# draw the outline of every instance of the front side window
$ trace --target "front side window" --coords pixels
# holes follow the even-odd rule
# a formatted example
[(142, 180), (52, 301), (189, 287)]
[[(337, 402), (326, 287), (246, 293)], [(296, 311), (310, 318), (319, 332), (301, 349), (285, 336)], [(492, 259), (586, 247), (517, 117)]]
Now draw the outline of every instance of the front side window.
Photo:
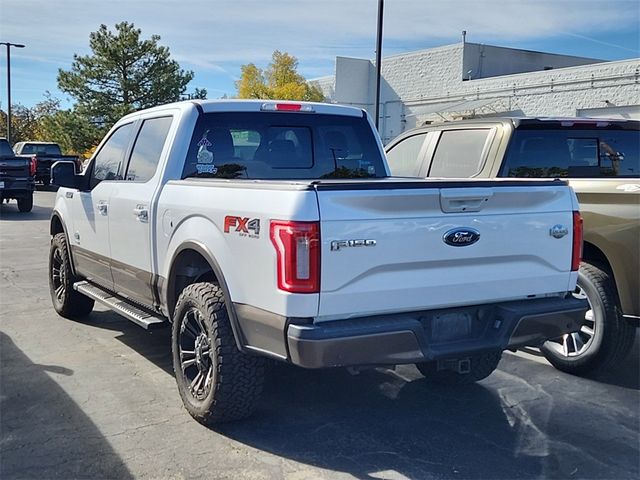
[(131, 157), (127, 171), (126, 180), (130, 181), (145, 182), (152, 178), (156, 171), (172, 121), (172, 117), (162, 117), (144, 120), (141, 128), (132, 150)]
[(392, 175), (401, 177), (410, 176), (415, 176), (419, 173), (420, 165), (420, 160), (419, 155), (427, 135), (426, 133), (422, 133), (405, 138), (393, 147), (386, 155), (390, 170)]
[(226, 113), (207, 113), (198, 120), (185, 163), (183, 178), (195, 177), (266, 179), (372, 178), (387, 176), (384, 164), (376, 139), (366, 118), (311, 113), (257, 112), (230, 112)]
[(429, 177), (460, 178), (465, 178), (473, 176), (479, 172), (482, 166), (483, 154), (491, 129), (467, 129), (443, 131), (438, 142), (429, 173)]
[(122, 180), (123, 161), (125, 152), (128, 146), (133, 127), (133, 123), (122, 126), (115, 130), (94, 158), (92, 174), (92, 187), (101, 181), (106, 180)]
[(593, 129), (561, 129), (555, 130), (547, 129), (517, 130), (510, 146), (503, 169), (503, 175), (513, 177), (539, 177), (552, 178), (556, 177), (575, 178), (618, 177), (640, 177), (640, 133), (636, 130), (608, 130), (595, 128)]

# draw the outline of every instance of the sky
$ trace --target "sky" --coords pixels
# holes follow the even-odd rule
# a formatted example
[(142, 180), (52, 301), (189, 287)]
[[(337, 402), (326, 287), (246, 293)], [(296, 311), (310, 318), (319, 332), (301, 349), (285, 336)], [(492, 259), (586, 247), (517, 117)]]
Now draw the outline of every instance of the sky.
[[(266, 68), (274, 49), (285, 51), (299, 58), (299, 71), (308, 79), (334, 74), (336, 56), (375, 57), (377, 0), (31, 0), (0, 0), (0, 41), (25, 44), (27, 48), (11, 50), (12, 102), (30, 106), (42, 100), (47, 90), (69, 107), (74, 100), (57, 89), (57, 69), (70, 69), (74, 54), (89, 54), (88, 35), (102, 24), (112, 27), (122, 21), (133, 22), (145, 38), (157, 33), (184, 70), (192, 70), (196, 75), (187, 89), (207, 88), (209, 98), (234, 95), (241, 65), (251, 62)], [(640, 57), (640, 2), (636, 0), (385, 0), (383, 56), (460, 42), (462, 29), (467, 31), (467, 41), (517, 48), (612, 60)], [(6, 52), (3, 46), (0, 50), (0, 107), (6, 110)]]

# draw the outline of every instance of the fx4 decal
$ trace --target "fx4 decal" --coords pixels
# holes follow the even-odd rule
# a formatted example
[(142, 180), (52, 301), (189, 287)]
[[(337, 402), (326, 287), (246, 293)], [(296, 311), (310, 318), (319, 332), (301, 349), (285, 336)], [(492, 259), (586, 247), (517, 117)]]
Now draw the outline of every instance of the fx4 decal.
[(260, 221), (258, 218), (252, 219), (245, 217), (233, 216), (229, 215), (224, 217), (224, 233), (232, 233), (237, 232), (241, 236), (245, 236), (251, 238), (259, 238), (260, 228)]

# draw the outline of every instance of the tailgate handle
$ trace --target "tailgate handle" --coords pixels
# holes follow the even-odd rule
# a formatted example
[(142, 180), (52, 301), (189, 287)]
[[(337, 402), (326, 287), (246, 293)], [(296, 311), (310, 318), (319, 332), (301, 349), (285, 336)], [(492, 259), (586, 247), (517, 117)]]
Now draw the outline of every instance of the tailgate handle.
[(491, 188), (472, 188), (463, 188), (441, 189), (440, 194), (440, 202), (441, 210), (445, 213), (477, 212), (481, 210), (492, 196), (494, 192)]

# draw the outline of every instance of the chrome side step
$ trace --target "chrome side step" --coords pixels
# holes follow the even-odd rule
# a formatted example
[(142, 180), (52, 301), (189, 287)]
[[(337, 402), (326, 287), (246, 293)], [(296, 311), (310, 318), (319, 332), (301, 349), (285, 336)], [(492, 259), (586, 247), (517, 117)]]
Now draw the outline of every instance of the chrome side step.
[(101, 288), (86, 281), (74, 283), (73, 288), (77, 291), (90, 298), (105, 305), (117, 313), (146, 329), (151, 329), (164, 326), (168, 323), (162, 317), (156, 316), (145, 311), (121, 298), (114, 296), (109, 292)]

